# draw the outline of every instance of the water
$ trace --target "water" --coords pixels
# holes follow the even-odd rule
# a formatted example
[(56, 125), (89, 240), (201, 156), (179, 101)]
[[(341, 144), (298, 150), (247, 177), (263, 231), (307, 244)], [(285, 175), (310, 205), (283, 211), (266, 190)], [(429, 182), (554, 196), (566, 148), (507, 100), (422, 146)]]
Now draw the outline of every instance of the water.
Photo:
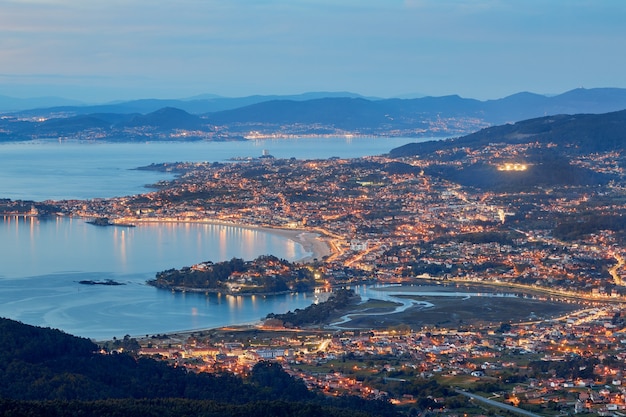
[(156, 272), (171, 268), (178, 268), (205, 261), (219, 262), (236, 257), (251, 260), (261, 255), (270, 253), (289, 260), (301, 259), (308, 255), (300, 244), (284, 237), (257, 229), (249, 229), (232, 226), (195, 223), (141, 223), (136, 227), (100, 227), (88, 224), (81, 218), (60, 218), (43, 219), (8, 216), (0, 219), (0, 251), (3, 261), (0, 267), (0, 278), (23, 278), (42, 275), (87, 273), (92, 274), (129, 274), (148, 273), (153, 277)]
[[(208, 260), (216, 262), (236, 257), (252, 259), (261, 254), (272, 254), (290, 260), (297, 260), (307, 255), (302, 246), (286, 238), (261, 231), (234, 227), (197, 224), (173, 224), (141, 225), (135, 228), (95, 227), (79, 219), (41, 219), (8, 217), (0, 220), (0, 315), (34, 325), (58, 328), (72, 334), (99, 339), (166, 332), (255, 322), (271, 312), (280, 313), (311, 305), (312, 295), (301, 294), (260, 297), (238, 297), (196, 294), (175, 294), (145, 285), (160, 270), (185, 266)], [(0, 198), (42, 201), (50, 199), (86, 199), (136, 194), (146, 191), (144, 185), (168, 178), (167, 174), (133, 170), (151, 163), (183, 161), (227, 161), (234, 157), (260, 156), (265, 149), (278, 158), (318, 159), (335, 156), (346, 158), (380, 154), (415, 140), (403, 138), (389, 139), (303, 139), (247, 142), (139, 143), (116, 143), (36, 142), (0, 144)], [(100, 280), (111, 279), (126, 284), (119, 286), (89, 286), (78, 284), (80, 280)]]
[[(147, 277), (143, 274), (116, 275), (106, 274), (73, 273), (71, 274), (47, 275), (28, 278), (27, 297), (22, 280), (3, 280), (1, 284), (2, 290), (0, 316), (12, 318), (29, 324), (60, 329), (71, 334), (102, 340), (108, 340), (128, 334), (134, 336), (150, 335), (180, 330), (190, 330), (256, 322), (271, 312), (283, 313), (296, 308), (305, 308), (313, 301), (313, 296), (305, 293), (270, 296), (237, 296), (210, 294), (178, 293), (155, 289), (144, 284)], [(110, 277), (126, 284), (121, 286), (81, 285), (76, 282), (83, 279), (102, 279)]]
[(195, 142), (113, 143), (91, 143), (43, 141), (0, 144), (0, 198), (42, 201), (46, 200), (103, 198), (139, 194), (147, 191), (145, 185), (154, 183), (161, 179), (171, 178), (168, 174), (134, 170), (134, 168), (162, 162), (225, 162), (232, 158), (259, 157), (265, 149), (276, 158), (321, 159), (335, 156), (347, 158), (384, 154), (394, 148), (418, 140), (409, 138), (308, 138), (235, 142)]
[[(0, 250), (2, 261), (0, 268), (0, 315), (30, 324), (61, 329), (72, 334), (100, 339), (109, 339), (114, 336), (151, 334), (182, 329), (204, 328), (258, 321), (271, 312), (283, 313), (294, 308), (304, 308), (311, 303), (311, 298), (305, 294), (264, 297), (237, 297), (197, 294), (176, 294), (148, 286), (144, 283), (155, 276), (156, 272), (171, 268), (178, 268), (209, 260), (217, 262), (239, 257), (247, 260), (270, 253), (289, 260), (296, 260), (308, 255), (301, 245), (281, 236), (263, 231), (229, 226), (190, 223), (180, 224), (142, 224), (134, 228), (93, 226), (80, 219), (46, 219), (6, 217), (0, 220)], [(109, 279), (124, 284), (119, 286), (87, 285), (79, 284), (81, 280), (103, 281)]]

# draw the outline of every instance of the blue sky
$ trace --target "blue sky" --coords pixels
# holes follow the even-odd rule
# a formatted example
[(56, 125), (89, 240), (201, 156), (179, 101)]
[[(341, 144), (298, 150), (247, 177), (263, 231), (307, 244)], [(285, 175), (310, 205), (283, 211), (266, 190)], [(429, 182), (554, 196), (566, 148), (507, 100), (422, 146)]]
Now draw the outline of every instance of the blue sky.
[(259, 94), (295, 94), (310, 91), (350, 91), (368, 96), (389, 97), (417, 93), (436, 96), (452, 94), (481, 99), (499, 98), (521, 91), (559, 93), (578, 87), (626, 87), (626, 0), (181, 0), (0, 0), (0, 94), (17, 97), (60, 96), (93, 102), (139, 98), (178, 98), (210, 93), (232, 97)]

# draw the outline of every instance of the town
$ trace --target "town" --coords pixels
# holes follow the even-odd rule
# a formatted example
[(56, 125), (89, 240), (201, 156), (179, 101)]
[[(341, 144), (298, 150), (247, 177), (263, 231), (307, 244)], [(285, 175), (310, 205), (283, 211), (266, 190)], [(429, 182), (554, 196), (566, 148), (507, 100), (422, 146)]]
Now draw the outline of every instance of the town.
[[(320, 270), (331, 285), (362, 279), (384, 282), (397, 282), (422, 275), (473, 282), (514, 285), (530, 289), (539, 289), (562, 295), (592, 297), (605, 300), (623, 300), (626, 251), (623, 216), (626, 211), (623, 201), (624, 183), (612, 181), (605, 186), (538, 187), (506, 192), (471, 188), (424, 172), (431, 167), (458, 163), (415, 158), (392, 158), (386, 155), (351, 160), (334, 158), (326, 160), (283, 160), (266, 157), (232, 163), (178, 163), (154, 165), (146, 168), (167, 170), (179, 174), (175, 180), (155, 184), (156, 190), (145, 194), (107, 199), (49, 202), (25, 206), (17, 202), (4, 202), (3, 213), (10, 213), (15, 203), (18, 209), (92, 218), (105, 217), (124, 223), (171, 221), (215, 221), (229, 224), (305, 230), (317, 233), (330, 247), (331, 255), (318, 260)], [(500, 160), (514, 158), (524, 152), (529, 145), (491, 145), (479, 154), (470, 154), (468, 158), (492, 165), (494, 174), (509, 176), (531, 171), (499, 170)], [(571, 163), (623, 178), (624, 168), (615, 163), (615, 151), (579, 158)]]
[[(201, 331), (191, 333), (146, 337), (136, 349), (137, 354), (157, 358), (200, 372), (230, 372), (244, 375), (259, 361), (278, 361), (288, 373), (304, 380), (309, 387), (332, 395), (349, 394), (388, 400), (399, 405), (433, 409), (453, 414), (457, 413), (459, 408), (476, 407), (468, 398), (445, 389), (467, 390), (481, 396), (539, 412), (549, 409), (567, 413), (591, 412), (606, 415), (626, 408), (626, 390), (623, 386), (626, 333), (620, 308), (606, 306), (588, 308), (551, 320), (467, 329), (428, 328), (411, 329), (407, 326), (392, 329), (360, 331), (332, 331), (328, 329), (297, 330), (281, 328), (247, 327)], [(430, 381), (429, 389), (440, 394), (425, 401), (424, 387)]]
[[(620, 155), (614, 151), (571, 157), (570, 165), (612, 178), (606, 184), (502, 188), (466, 186), (444, 175), (462, 164), (452, 156), (462, 154), (463, 164), (479, 164), (490, 169), (489, 175), (506, 177), (531, 173), (536, 166), (524, 156), (529, 152), (548, 151), (554, 144), (522, 144), (492, 143), (478, 151), (458, 148), (438, 151), (431, 156), (376, 156), (357, 159), (299, 160), (274, 159), (271, 155), (228, 163), (163, 163), (141, 168), (176, 173), (176, 179), (157, 183), (149, 193), (118, 198), (31, 203), (2, 200), (0, 208), (5, 215), (57, 215), (107, 219), (125, 224), (148, 222), (214, 222), (314, 232), (328, 247), (328, 253), (310, 260), (308, 267), (320, 287), (335, 288), (367, 283), (412, 285), (420, 281), (458, 285), (478, 285), (539, 296), (536, 306), (560, 306), (537, 313), (520, 298), (515, 318), (502, 314), (496, 320), (477, 317), (421, 323), (416, 319), (371, 321), (351, 329), (322, 325), (295, 328), (277, 320), (267, 320), (260, 327), (198, 331), (185, 335), (147, 335), (139, 340), (115, 340), (110, 349), (132, 349), (140, 355), (155, 356), (198, 371), (244, 373), (260, 360), (276, 360), (311, 387), (335, 395), (346, 392), (369, 398), (385, 398), (397, 404), (450, 412), (463, 407), (488, 407), (469, 397), (470, 392), (495, 401), (540, 412), (591, 412), (606, 416), (626, 408), (623, 383), (626, 336), (622, 314), (626, 300), (624, 170), (616, 161)], [(424, 396), (423, 386), (430, 380), (433, 392)], [(391, 317), (394, 310), (390, 305), (379, 305)]]

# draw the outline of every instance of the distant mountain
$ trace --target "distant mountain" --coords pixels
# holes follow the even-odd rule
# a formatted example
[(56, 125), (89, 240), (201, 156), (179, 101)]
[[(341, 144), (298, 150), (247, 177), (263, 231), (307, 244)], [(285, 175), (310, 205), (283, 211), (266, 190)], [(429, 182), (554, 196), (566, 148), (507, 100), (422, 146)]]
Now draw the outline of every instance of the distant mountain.
[(206, 116), (213, 124), (226, 125), (237, 123), (267, 123), (280, 125), (297, 123), (304, 124), (319, 124), (349, 130), (366, 127), (378, 126), (385, 123), (390, 124), (390, 120), (386, 115), (386, 108), (381, 101), (372, 101), (360, 98), (322, 98), (303, 101), (281, 100), (276, 100), (255, 104), (241, 108), (219, 112), (206, 114)]
[(13, 118), (0, 119), (0, 140), (15, 141), (56, 138), (65, 139), (123, 141), (146, 140), (186, 140), (209, 139), (215, 140), (238, 139), (237, 137), (224, 138), (214, 132), (214, 128), (204, 118), (191, 114), (179, 109), (166, 107), (145, 115), (141, 114), (97, 113), (32, 121)]
[(31, 108), (13, 112), (12, 115), (20, 117), (42, 117), (46, 118), (57, 117), (67, 117), (98, 113), (137, 114), (145, 114), (153, 112), (166, 107), (177, 108), (192, 113), (199, 114), (209, 111), (213, 111), (211, 105), (211, 100), (193, 100), (189, 101), (177, 100), (155, 99), (142, 99), (137, 100), (96, 105), (70, 106), (60, 106), (40, 108)]
[(480, 119), (481, 115), (477, 100), (465, 99), (455, 96), (406, 100), (398, 99), (370, 100), (363, 98), (326, 98), (303, 101), (275, 100), (226, 111), (210, 113), (205, 115), (210, 122), (217, 125), (227, 125), (241, 134), (252, 131), (270, 135), (278, 133), (296, 134), (327, 134), (332, 135), (351, 134), (356, 135), (417, 137), (424, 136), (448, 136), (477, 130), (487, 125)]
[(520, 93), (497, 100), (486, 101), (484, 109), (487, 120), (494, 124), (504, 123), (557, 114), (604, 113), (626, 109), (626, 89), (610, 88), (587, 89), (579, 88), (559, 95), (548, 97), (531, 93)]
[(197, 116), (176, 108), (166, 107), (145, 115), (136, 115), (129, 120), (120, 123), (116, 126), (121, 128), (128, 127), (140, 127), (147, 126), (160, 130), (171, 130), (175, 129), (194, 130), (200, 129), (207, 126), (206, 121)]
[(482, 101), (464, 98), (457, 95), (438, 97), (426, 97), (411, 99), (386, 99), (372, 100), (350, 97), (313, 99), (298, 103), (285, 99), (265, 101), (248, 106), (206, 115), (220, 123), (226, 122), (231, 123), (238, 122), (251, 123), (256, 122), (311, 123), (319, 116), (318, 122), (336, 122), (346, 117), (362, 125), (370, 126), (392, 120), (406, 124), (417, 122), (431, 122), (436, 119), (455, 118), (477, 118), (488, 124), (499, 124), (548, 115), (580, 113), (602, 113), (626, 109), (626, 89), (604, 88), (602, 89), (578, 89), (553, 97), (548, 97), (531, 93), (520, 93), (496, 100)]
[(23, 140), (58, 137), (97, 140), (161, 140), (165, 139), (188, 140), (192, 139), (227, 140), (255, 137), (318, 135), (359, 135), (385, 137), (445, 137), (462, 136), (489, 126), (548, 115), (579, 113), (595, 114), (626, 109), (626, 89), (579, 89), (551, 97), (530, 93), (519, 93), (497, 100), (482, 101), (464, 98), (457, 95), (408, 99), (370, 99), (349, 93), (307, 93), (295, 96), (253, 96), (242, 98), (227, 98), (211, 97), (188, 100), (140, 100), (96, 106), (69, 106), (30, 110), (6, 115), (0, 120), (0, 140)]
[(77, 100), (74, 100), (57, 97), (20, 98), (18, 98), (0, 95), (0, 112), (11, 112), (35, 108), (46, 108), (60, 106), (82, 106), (85, 104)]
[(483, 102), (454, 95), (441, 97), (426, 97), (414, 99), (398, 99), (370, 100), (362, 98), (324, 98), (297, 102), (289, 100), (272, 100), (230, 110), (205, 114), (207, 119), (217, 125), (241, 125), (244, 129), (266, 131), (288, 125), (307, 125), (319, 132), (346, 131), (347, 133), (386, 136), (449, 136), (462, 135), (490, 125), (548, 115), (577, 112), (594, 113), (626, 109), (626, 89), (601, 89), (587, 90), (579, 89), (554, 97), (547, 97), (530, 93), (520, 93), (502, 99)]
[[(331, 97), (335, 98), (348, 97), (356, 98), (361, 96), (357, 94), (348, 92), (311, 92), (302, 94), (281, 96), (277, 95), (257, 95), (235, 98), (225, 97), (209, 94), (205, 94), (184, 99), (145, 99), (126, 101), (95, 105), (86, 105), (69, 101), (46, 105), (34, 105), (26, 106), (16, 102), (13, 108), (8, 107), (4, 110), (0, 107), (0, 111), (19, 111), (19, 115), (34, 115), (46, 117), (57, 114), (76, 115), (95, 113), (150, 113), (165, 107), (179, 108), (193, 114), (200, 114), (233, 109), (268, 101), (281, 100), (301, 101)], [(3, 99), (0, 96), (0, 106)], [(11, 98), (6, 98), (8, 104)]]
[(609, 88), (584, 89), (580, 88), (555, 96), (548, 96), (525, 92), (518, 93), (501, 99), (482, 101), (460, 97), (456, 95), (437, 97), (402, 98), (384, 99), (363, 96), (348, 92), (312, 92), (295, 95), (258, 95), (235, 98), (223, 97), (207, 94), (184, 99), (144, 99), (97, 105), (83, 105), (79, 103), (57, 98), (43, 99), (16, 99), (0, 96), (0, 111), (8, 112), (12, 108), (22, 115), (49, 117), (53, 115), (65, 114), (66, 116), (96, 113), (149, 113), (165, 107), (178, 108), (192, 114), (203, 114), (242, 109), (243, 113), (240, 121), (249, 121), (250, 114), (242, 108), (261, 103), (270, 104), (277, 101), (305, 102), (311, 100), (357, 98), (379, 103), (389, 111), (403, 111), (430, 119), (436, 116), (443, 117), (477, 117), (489, 124), (497, 124), (556, 114), (593, 113), (602, 113), (626, 109), (626, 89)]
[(291, 123), (342, 123), (343, 118), (350, 120), (344, 124), (352, 126), (375, 126), (380, 124), (403, 121), (409, 124), (414, 123), (417, 117), (424, 113), (439, 114), (444, 114), (448, 116), (460, 116), (468, 114), (473, 116), (481, 114), (480, 101), (462, 98), (458, 96), (446, 96), (444, 97), (427, 97), (419, 99), (406, 100), (398, 99), (372, 100), (361, 98), (329, 98), (315, 99), (299, 102), (288, 100), (273, 100), (231, 110), (207, 114), (209, 118), (219, 123), (250, 122)]

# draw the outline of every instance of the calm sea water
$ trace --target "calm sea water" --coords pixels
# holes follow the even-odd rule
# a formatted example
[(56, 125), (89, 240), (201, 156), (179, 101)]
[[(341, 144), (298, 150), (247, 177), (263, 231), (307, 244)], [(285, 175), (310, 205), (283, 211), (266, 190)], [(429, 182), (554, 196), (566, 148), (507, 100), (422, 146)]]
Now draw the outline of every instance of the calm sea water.
[(162, 173), (133, 170), (152, 163), (173, 162), (225, 162), (232, 158), (259, 157), (265, 149), (276, 158), (321, 159), (335, 156), (345, 158), (384, 154), (394, 148), (417, 140), (405, 138), (308, 138), (235, 142), (182, 142), (125, 143), (29, 142), (0, 144), (0, 198), (42, 201), (46, 200), (102, 198), (138, 194), (146, 191), (145, 185), (170, 177)]
[[(141, 225), (135, 228), (95, 227), (79, 219), (38, 219), (7, 217), (0, 220), (0, 315), (35, 325), (58, 328), (72, 334), (99, 339), (109, 339), (126, 335), (140, 335), (254, 322), (271, 312), (280, 313), (310, 305), (313, 299), (311, 294), (299, 294), (263, 297), (240, 297), (194, 294), (175, 294), (144, 285), (158, 271), (185, 266), (206, 260), (221, 261), (236, 257), (251, 259), (262, 254), (273, 254), (293, 261), (307, 255), (301, 245), (273, 234), (234, 227), (196, 224), (173, 224)], [(347, 158), (380, 154), (414, 140), (398, 138), (394, 139), (303, 139), (250, 142), (105, 144), (48, 142), (0, 144), (0, 198), (35, 200), (110, 197), (145, 192), (144, 185), (166, 178), (166, 174), (132, 170), (150, 163), (184, 161), (226, 161), (234, 157), (260, 156), (265, 148), (274, 156), (282, 158), (315, 159), (335, 156)], [(78, 284), (80, 280), (100, 280), (111, 279), (126, 284), (119, 286), (89, 286)]]

